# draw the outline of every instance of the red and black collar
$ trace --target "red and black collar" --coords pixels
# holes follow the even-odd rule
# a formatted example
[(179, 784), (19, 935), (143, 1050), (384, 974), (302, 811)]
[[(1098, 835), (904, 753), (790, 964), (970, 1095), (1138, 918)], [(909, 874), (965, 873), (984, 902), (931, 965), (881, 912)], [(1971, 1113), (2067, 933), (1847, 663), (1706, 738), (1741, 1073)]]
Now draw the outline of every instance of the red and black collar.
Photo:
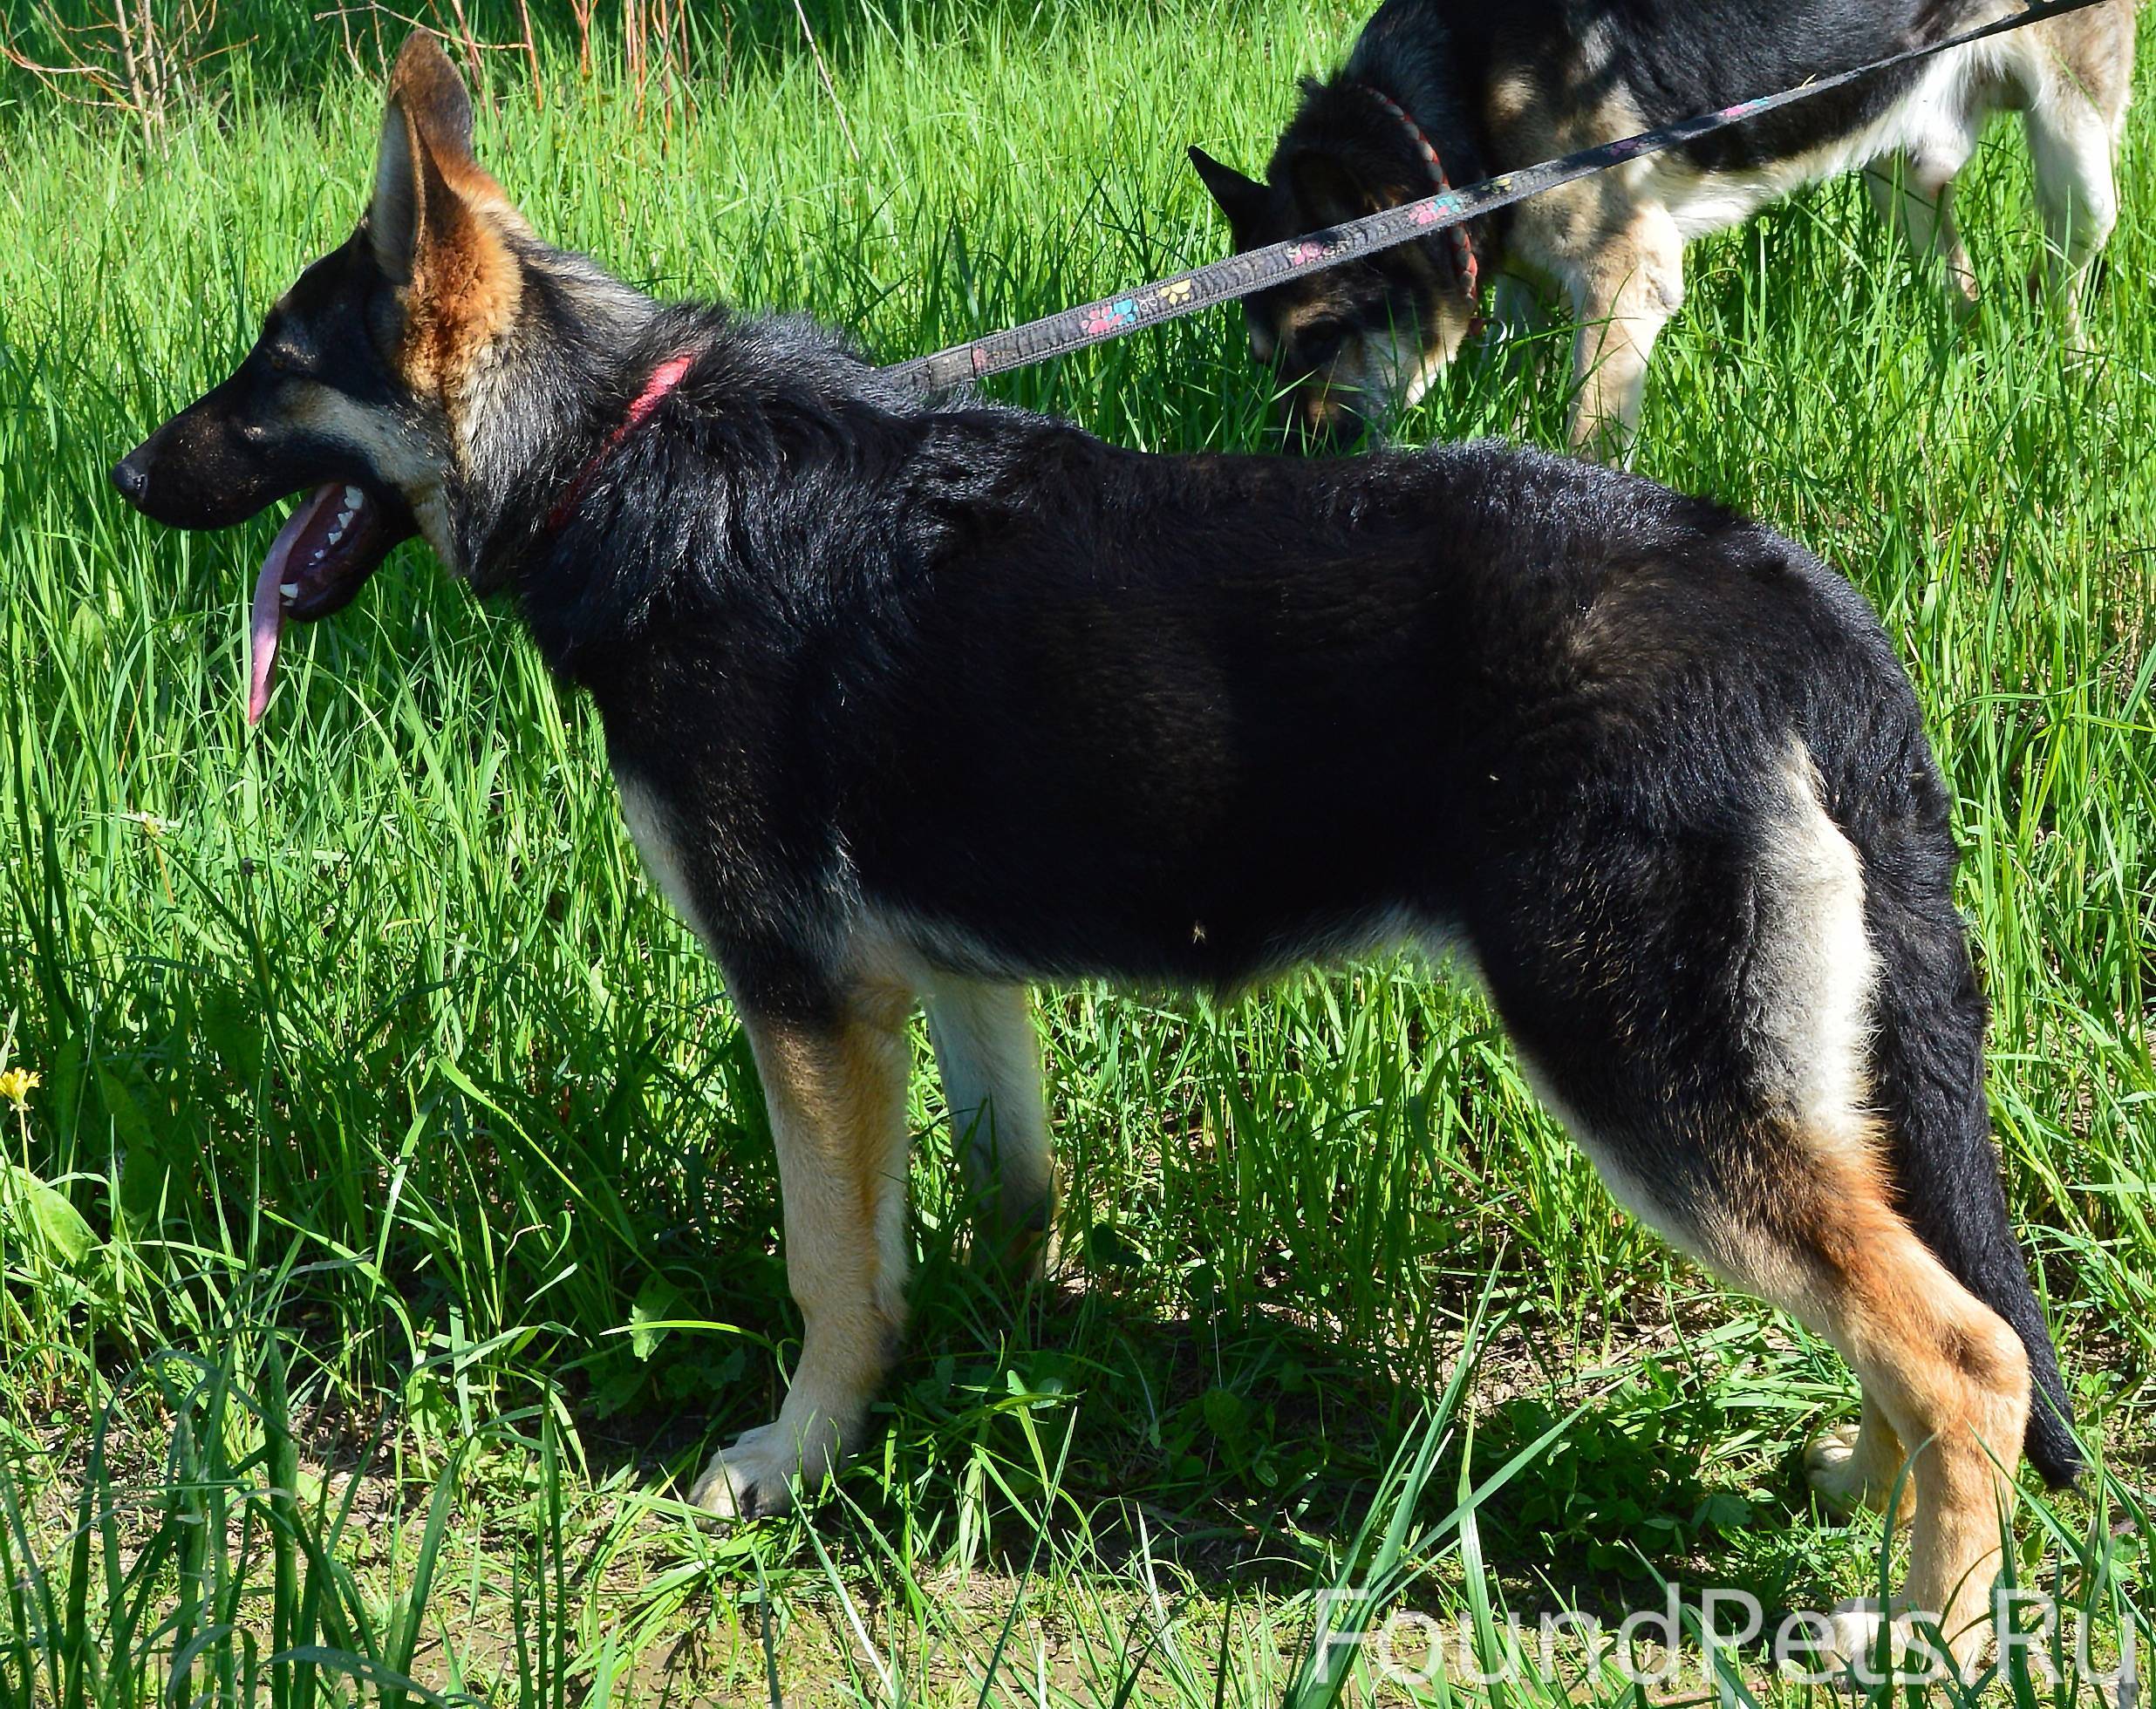
[[(1437, 192), (1443, 194), (1452, 188), (1438, 152), (1409, 112), (1400, 103), (1372, 84), (1359, 81), (1352, 85), (1387, 111), (1408, 133)], [(1471, 304), (1479, 304), (1479, 264), (1467, 226), (1462, 223), (1448, 228), (1464, 293)]]
[(615, 426), (563, 489), (546, 518), (546, 532), (556, 533), (567, 522), (604, 463), (633, 432), (680, 383), (693, 364), (699, 352), (685, 351), (658, 364)]

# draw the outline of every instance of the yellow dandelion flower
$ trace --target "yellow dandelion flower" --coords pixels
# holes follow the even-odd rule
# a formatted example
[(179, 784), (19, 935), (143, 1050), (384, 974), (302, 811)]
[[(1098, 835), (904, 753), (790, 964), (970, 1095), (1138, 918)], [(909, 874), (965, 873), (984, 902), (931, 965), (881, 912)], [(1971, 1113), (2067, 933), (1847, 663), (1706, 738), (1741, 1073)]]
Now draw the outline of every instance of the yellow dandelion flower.
[(26, 1113), (29, 1093), (42, 1083), (39, 1074), (17, 1067), (0, 1072), (0, 1098), (5, 1098), (18, 1113)]

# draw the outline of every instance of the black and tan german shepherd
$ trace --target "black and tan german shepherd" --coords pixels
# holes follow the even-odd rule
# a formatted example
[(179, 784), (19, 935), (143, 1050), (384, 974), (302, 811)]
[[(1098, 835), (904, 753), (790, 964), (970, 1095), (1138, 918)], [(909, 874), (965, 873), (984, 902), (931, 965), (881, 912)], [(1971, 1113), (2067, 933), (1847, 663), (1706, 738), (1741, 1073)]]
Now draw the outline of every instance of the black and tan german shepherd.
[(415, 36), (396, 63), (371, 204), (353, 235), (299, 276), (235, 374), (159, 429), (113, 471), (129, 500), (168, 525), (220, 528), (303, 494), (261, 573), (254, 713), (281, 622), (332, 612), (413, 533), (476, 590), (510, 594), (553, 669), (597, 701), (626, 819), (651, 871), (722, 966), (768, 1093), (804, 1346), (780, 1416), (719, 1452), (693, 1495), (716, 1513), (769, 1512), (857, 1445), (905, 1313), (908, 1014), (921, 1001), (994, 1236), (1024, 1246), (1047, 1228), (1054, 1192), (1027, 982), (1092, 977), (1236, 988), (1299, 962), (1409, 940), (1455, 954), (1486, 986), (1538, 1082), (1622, 1199), (1687, 1250), (1830, 1337), (1862, 1379), (1862, 1425), (1814, 1445), (1812, 1478), (1837, 1500), (1880, 1500), (1915, 1454), (1913, 1601), (1975, 1644), (2018, 1449), (2054, 1481), (2078, 1471), (2057, 1364), (2007, 1212), (1982, 1085), (1982, 1005), (1952, 896), (1947, 797), (1890, 643), (1849, 583), (1787, 541), (1721, 507), (1618, 473), (1487, 443), (1340, 461), (1134, 454), (1057, 421), (983, 404), (930, 406), (813, 325), (652, 301), (543, 242), (473, 158), (467, 94), (433, 42)]
[[(1500, 325), (1517, 330), (1537, 294), (1558, 293), (1574, 313), (1573, 443), (1620, 450), (1639, 421), (1648, 359), (1662, 324), (1682, 306), (1685, 243), (1740, 221), (1771, 200), (1844, 171), (1863, 169), (1880, 208), (1962, 308), (1975, 301), (1975, 276), (1952, 218), (1952, 186), (1995, 112), (2022, 112), (2049, 249), (2045, 278), (2071, 339), (2084, 280), (2116, 221), (2113, 157), (2131, 91), (2137, 0), (2103, 3), (1876, 77), (1498, 211), (1457, 234), (1443, 234), (1265, 292), (1245, 303), (1252, 356), (1286, 383), (1289, 408), (1309, 427), (1339, 433), (1421, 394), (1457, 353), (1479, 314), (1478, 285), (1492, 286)], [(1492, 174), (1730, 106), (1955, 35), (2016, 10), (2000, 0), (1384, 0), (1336, 75), (1305, 81), (1302, 100), (1259, 183), (1193, 147), (1189, 153), (1242, 249), (1268, 244)]]

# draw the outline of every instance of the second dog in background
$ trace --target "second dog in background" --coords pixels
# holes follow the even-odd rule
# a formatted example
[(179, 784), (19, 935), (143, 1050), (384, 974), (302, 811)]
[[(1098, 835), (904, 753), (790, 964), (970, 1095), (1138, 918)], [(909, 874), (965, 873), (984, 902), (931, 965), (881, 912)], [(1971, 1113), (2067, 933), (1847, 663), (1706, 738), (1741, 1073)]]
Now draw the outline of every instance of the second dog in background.
[[(2044, 281), (2071, 337), (2083, 285), (2116, 220), (2113, 159), (2131, 89), (2134, 0), (2105, 3), (1900, 69), (1539, 196), (1468, 225), (1262, 293), (1245, 303), (1253, 359), (1279, 367), (1293, 417), (1318, 433), (1338, 434), (1421, 396), (1477, 324), (1481, 285), (1494, 286), (1499, 318), (1516, 323), (1534, 292), (1561, 294), (1578, 320), (1571, 439), (1581, 450), (1620, 451), (1636, 430), (1653, 343), (1682, 301), (1684, 243), (1741, 221), (1770, 201), (1846, 170), (1866, 169), (1876, 201), (1959, 305), (1975, 302), (1975, 274), (1952, 217), (1952, 184), (1994, 112), (2023, 113), (2049, 249)], [(1245, 250), (1563, 153), (1685, 119), (1978, 27), (2015, 10), (1999, 0), (1743, 0), (1703, 8), (1645, 0), (1385, 0), (1336, 76), (1305, 81), (1303, 101), (1258, 182), (1193, 146), (1190, 156)]]

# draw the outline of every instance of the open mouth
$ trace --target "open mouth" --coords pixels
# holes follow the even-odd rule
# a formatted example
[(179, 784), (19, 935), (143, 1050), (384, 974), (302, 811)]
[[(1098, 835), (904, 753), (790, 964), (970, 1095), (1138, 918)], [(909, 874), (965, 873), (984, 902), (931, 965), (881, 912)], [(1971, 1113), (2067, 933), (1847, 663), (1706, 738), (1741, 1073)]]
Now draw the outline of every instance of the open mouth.
[(261, 568), (253, 601), (248, 722), (257, 723), (265, 709), (279, 641), (285, 621), (313, 622), (343, 609), (396, 545), (416, 531), (402, 502), (385, 499), (357, 485), (337, 482), (323, 486), (303, 500), (276, 536)]

